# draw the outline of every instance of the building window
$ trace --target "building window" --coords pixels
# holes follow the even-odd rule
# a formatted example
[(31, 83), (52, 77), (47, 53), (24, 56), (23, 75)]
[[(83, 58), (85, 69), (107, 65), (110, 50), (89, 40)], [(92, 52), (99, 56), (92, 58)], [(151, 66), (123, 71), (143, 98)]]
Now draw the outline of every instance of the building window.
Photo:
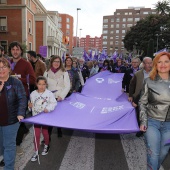
[(63, 21), (62, 20), (61, 16), (60, 18), (59, 16), (59, 22)]
[(119, 36), (116, 36), (116, 39), (119, 39)]
[(120, 22), (120, 18), (116, 18), (116, 22)]
[(117, 15), (120, 15), (120, 13), (117, 13)]
[(70, 29), (70, 25), (68, 23), (66, 26), (67, 29)]
[(123, 18), (122, 21), (125, 22), (126, 22), (126, 18)]
[(136, 22), (140, 20), (140, 18), (135, 18), (135, 20)]
[(134, 25), (130, 24), (127, 24), (127, 27), (132, 27)]
[(103, 25), (103, 28), (108, 28), (108, 25)]
[(125, 28), (126, 26), (126, 24), (122, 24), (122, 28)]
[(124, 45), (124, 42), (122, 40), (121, 44)]
[(125, 15), (128, 15), (128, 12), (125, 12)]
[(122, 33), (125, 33), (125, 30), (122, 30)]
[(32, 24), (31, 20), (29, 20), (28, 27), (28, 33), (31, 34), (32, 32)]
[(107, 41), (103, 41), (103, 45), (107, 45)]
[(110, 37), (110, 39), (113, 39), (113, 37)]
[(7, 18), (5, 17), (0, 17), (0, 31), (7, 31)]
[(112, 23), (110, 28), (114, 28), (114, 23), (113, 25)]
[(156, 14), (156, 12), (152, 12), (152, 14)]
[(113, 34), (114, 33), (113, 29), (111, 32), (110, 30), (110, 34)]
[(115, 45), (118, 45), (118, 41), (115, 41)]
[(0, 4), (6, 4), (7, 2), (7, 0), (0, 0)]
[(115, 47), (115, 50), (118, 50), (118, 47)]
[(114, 19), (112, 17), (111, 22), (114, 22)]
[(149, 12), (145, 12), (147, 11), (143, 12), (143, 14), (149, 14)]
[(133, 18), (128, 18), (127, 21), (133, 21)]
[(28, 46), (29, 50), (32, 50), (32, 44), (33, 43), (29, 42), (29, 48)]
[(108, 30), (103, 30), (103, 34), (107, 34), (108, 32)]
[(129, 12), (129, 15), (132, 15), (132, 12)]
[(66, 30), (66, 35), (69, 36), (70, 32), (69, 30)]
[(116, 28), (119, 28), (119, 24), (116, 24)]
[(103, 22), (104, 23), (108, 23), (108, 19), (104, 19)]
[(68, 24), (70, 22), (70, 18), (67, 18), (66, 21)]
[(3, 47), (5, 52), (9, 51), (8, 50), (7, 48), (8, 46), (8, 45), (7, 41), (0, 41), (0, 45)]
[(110, 45), (113, 45), (113, 41), (110, 41)]
[(31, 0), (28, 0), (28, 6), (30, 9), (31, 5)]
[(119, 30), (116, 30), (116, 33), (119, 33)]
[(103, 36), (103, 39), (107, 39), (107, 36)]
[(62, 28), (62, 24), (60, 22), (59, 24), (59, 28)]

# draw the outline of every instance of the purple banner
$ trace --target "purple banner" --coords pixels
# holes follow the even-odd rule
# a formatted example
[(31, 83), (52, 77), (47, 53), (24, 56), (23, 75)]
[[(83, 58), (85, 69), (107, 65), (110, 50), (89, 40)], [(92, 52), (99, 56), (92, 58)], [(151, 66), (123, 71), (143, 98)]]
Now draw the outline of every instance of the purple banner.
[(138, 124), (136, 120), (136, 116), (134, 107), (132, 107), (131, 103), (127, 99), (127, 95), (121, 92), (121, 83), (123, 74), (110, 73), (109, 71), (103, 71), (92, 77), (87, 80), (85, 86), (82, 91), (82, 93), (74, 93), (68, 98), (61, 102), (59, 102), (56, 108), (53, 112), (47, 113), (42, 113), (36, 116), (22, 120), (25, 122), (30, 123), (47, 125), (60, 127), (67, 128), (83, 130), (94, 132), (103, 133), (128, 133), (135, 132), (139, 131)]
[(47, 46), (40, 46), (39, 48), (39, 52), (45, 59), (47, 56)]

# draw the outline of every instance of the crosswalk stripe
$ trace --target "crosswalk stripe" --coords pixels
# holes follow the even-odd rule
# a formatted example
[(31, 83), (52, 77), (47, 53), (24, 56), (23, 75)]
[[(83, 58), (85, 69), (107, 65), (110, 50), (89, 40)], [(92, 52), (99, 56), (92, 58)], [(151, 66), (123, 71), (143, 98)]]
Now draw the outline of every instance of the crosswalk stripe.
[(93, 170), (94, 168), (94, 160), (95, 144), (95, 140), (94, 136), (96, 136), (92, 133), (85, 132), (79, 131), (74, 131), (73, 136), (72, 136), (67, 149), (59, 170), (64, 170), (68, 169), (73, 170)]

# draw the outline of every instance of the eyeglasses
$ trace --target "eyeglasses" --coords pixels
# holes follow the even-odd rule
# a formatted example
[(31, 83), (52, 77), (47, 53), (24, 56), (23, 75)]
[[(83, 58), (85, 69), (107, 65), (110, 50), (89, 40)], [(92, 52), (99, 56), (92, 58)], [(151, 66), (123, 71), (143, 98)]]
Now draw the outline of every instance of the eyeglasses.
[(4, 70), (5, 68), (6, 70), (7, 66), (2, 66), (4, 67), (0, 67), (0, 69)]
[(60, 63), (60, 61), (53, 61), (53, 63)]

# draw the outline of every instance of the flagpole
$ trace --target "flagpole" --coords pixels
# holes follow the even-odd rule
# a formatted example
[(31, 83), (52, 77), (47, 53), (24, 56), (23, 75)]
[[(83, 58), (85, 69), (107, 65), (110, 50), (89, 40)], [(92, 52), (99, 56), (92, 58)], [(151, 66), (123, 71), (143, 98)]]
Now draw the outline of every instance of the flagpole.
[(81, 8), (77, 8), (77, 18), (76, 31), (76, 48), (77, 46), (77, 37), (78, 25), (78, 10), (81, 10)]

